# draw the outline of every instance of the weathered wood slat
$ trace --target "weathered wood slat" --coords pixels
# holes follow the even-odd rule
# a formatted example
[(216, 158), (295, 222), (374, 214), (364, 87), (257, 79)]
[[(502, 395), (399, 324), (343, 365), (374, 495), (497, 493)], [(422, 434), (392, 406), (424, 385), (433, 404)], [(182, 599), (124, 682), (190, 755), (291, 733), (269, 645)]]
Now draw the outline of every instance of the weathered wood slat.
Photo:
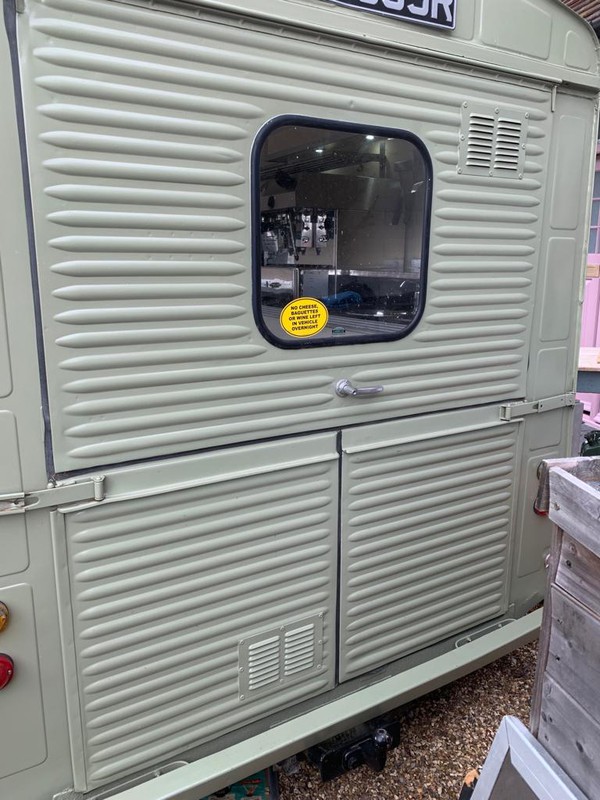
[(600, 725), (547, 674), (544, 679), (542, 709), (538, 738), (541, 743), (589, 798), (593, 800), (600, 798)]
[[(596, 484), (596, 481), (588, 483), (561, 469), (557, 468), (550, 471), (550, 503), (549, 516), (552, 521), (596, 555), (600, 557), (600, 508), (599, 495), (596, 487), (590, 483)], [(594, 477), (600, 477), (596, 473)]]
[(539, 488), (535, 503), (536, 508), (541, 511), (548, 512), (550, 499), (550, 476), (559, 470), (568, 473), (576, 478), (583, 484), (600, 487), (600, 456), (596, 457), (578, 457), (559, 459), (546, 459), (541, 462), (539, 469)]
[(542, 692), (543, 680), (547, 665), (552, 623), (552, 599), (551, 588), (555, 580), (558, 567), (560, 550), (562, 545), (563, 533), (560, 529), (554, 527), (550, 557), (548, 563), (548, 581), (539, 641), (535, 680), (532, 692), (530, 718), (530, 729), (533, 735), (537, 737), (539, 728), (542, 699)]
[[(547, 674), (584, 709), (600, 727), (600, 619), (594, 614), (559, 589), (555, 587), (552, 591), (552, 623), (547, 664)], [(542, 711), (546, 710), (542, 699)]]
[(549, 584), (542, 628), (539, 659), (532, 701), (531, 729), (541, 743), (590, 800), (600, 800), (600, 457), (545, 461), (541, 473), (541, 485), (537, 500), (548, 509), (550, 519), (557, 525), (549, 565)]
[(471, 800), (589, 800), (539, 742), (531, 734), (520, 721), (513, 717), (508, 716), (503, 718), (490, 749)]
[(564, 591), (577, 599), (600, 617), (600, 558), (591, 552), (566, 533), (564, 532), (557, 561), (555, 581)]

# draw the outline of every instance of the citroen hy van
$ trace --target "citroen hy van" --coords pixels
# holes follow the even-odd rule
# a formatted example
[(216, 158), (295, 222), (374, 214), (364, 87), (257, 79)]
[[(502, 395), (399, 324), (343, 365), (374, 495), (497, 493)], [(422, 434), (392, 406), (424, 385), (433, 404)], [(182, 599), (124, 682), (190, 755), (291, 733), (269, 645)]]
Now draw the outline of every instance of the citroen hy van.
[(16, 800), (192, 800), (355, 726), (493, 660), (536, 635), (550, 530), (533, 511), (539, 462), (571, 451), (578, 324), (600, 83), (596, 41), (589, 26), (555, 0), (5, 0), (0, 45), (0, 259), (2, 280), (0, 302), (0, 797)]

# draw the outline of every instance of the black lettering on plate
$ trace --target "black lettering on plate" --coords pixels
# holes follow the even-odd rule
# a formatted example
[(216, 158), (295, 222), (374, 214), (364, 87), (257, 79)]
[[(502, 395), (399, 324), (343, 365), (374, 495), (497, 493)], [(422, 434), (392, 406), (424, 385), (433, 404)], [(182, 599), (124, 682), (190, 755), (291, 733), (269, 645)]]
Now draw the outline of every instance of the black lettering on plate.
[(357, 9), (373, 12), (406, 20), (448, 29), (454, 29), (456, 22), (456, 5), (459, 0), (329, 0), (332, 2)]

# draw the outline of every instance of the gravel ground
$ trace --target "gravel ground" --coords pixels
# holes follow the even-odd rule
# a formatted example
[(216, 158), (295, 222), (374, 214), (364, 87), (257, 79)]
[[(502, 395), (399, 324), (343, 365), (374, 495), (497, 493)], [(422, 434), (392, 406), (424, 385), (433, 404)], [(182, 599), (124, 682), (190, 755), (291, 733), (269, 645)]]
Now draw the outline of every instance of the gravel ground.
[(502, 717), (509, 714), (528, 722), (530, 700), (535, 670), (537, 644), (531, 644), (460, 680), (402, 708), (399, 713), (401, 721), (401, 741), (399, 747), (389, 754), (385, 770), (378, 775), (363, 767), (325, 784), (321, 783), (317, 769), (306, 763), (301, 763), (299, 771), (291, 776), (280, 774), (281, 800), (419, 800), (456, 800), (466, 773), (483, 762)]

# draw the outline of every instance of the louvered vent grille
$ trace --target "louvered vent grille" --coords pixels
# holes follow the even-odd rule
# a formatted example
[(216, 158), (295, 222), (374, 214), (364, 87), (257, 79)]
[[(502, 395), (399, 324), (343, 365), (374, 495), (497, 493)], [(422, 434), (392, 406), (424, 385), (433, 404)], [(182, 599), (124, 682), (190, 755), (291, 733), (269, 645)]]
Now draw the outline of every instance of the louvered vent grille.
[(279, 637), (271, 637), (248, 647), (248, 675), (249, 689), (252, 691), (260, 689), (270, 684), (278, 682), (280, 670), (280, 642)]
[(479, 167), (490, 169), (492, 164), (494, 144), (495, 118), (479, 114), (472, 114), (470, 120), (468, 137), (467, 160), (466, 159), (467, 166)]
[(284, 675), (289, 676), (305, 670), (313, 668), (315, 663), (315, 628), (314, 624), (310, 624), (289, 632), (285, 634), (284, 641)]
[(310, 676), (322, 668), (323, 638), (323, 621), (321, 617), (315, 616), (282, 627), (244, 640), (239, 644), (239, 672), (240, 700), (248, 700), (255, 696), (259, 696), (268, 691), (272, 692), (275, 686), (282, 687)]
[(459, 171), (474, 174), (497, 177), (522, 178), (525, 164), (526, 115), (506, 114), (499, 109), (490, 109), (474, 108), (464, 104), (459, 161)]
[(518, 171), (521, 147), (522, 123), (518, 120), (499, 118), (496, 135), (496, 144), (494, 156), (494, 169), (513, 171)]

